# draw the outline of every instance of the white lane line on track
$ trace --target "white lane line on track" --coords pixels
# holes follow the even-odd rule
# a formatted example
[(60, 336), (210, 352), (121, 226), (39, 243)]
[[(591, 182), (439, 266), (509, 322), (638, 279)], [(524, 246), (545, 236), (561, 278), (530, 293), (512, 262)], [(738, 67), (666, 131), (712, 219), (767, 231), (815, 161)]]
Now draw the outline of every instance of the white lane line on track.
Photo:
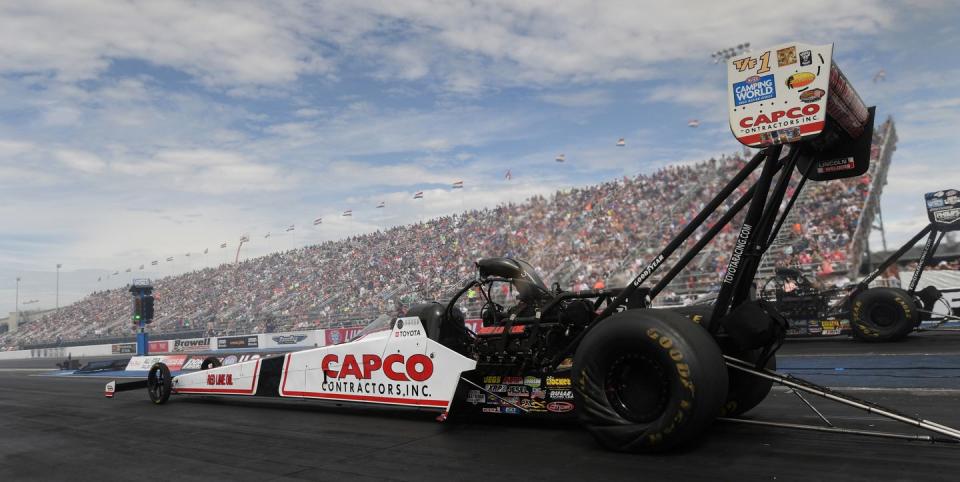
[(804, 354), (778, 354), (778, 358), (810, 358), (847, 357), (878, 357), (882, 356), (886, 357), (901, 356), (956, 356), (960, 353), (954, 352), (928, 353), (880, 353), (869, 352), (865, 353), (834, 353)]
[[(840, 387), (827, 387), (834, 391), (844, 392), (881, 392), (906, 393), (936, 395), (960, 395), (960, 389), (948, 388), (918, 388), (896, 387), (850, 387), (842, 386)], [(776, 385), (771, 389), (789, 393), (791, 389), (786, 387)]]

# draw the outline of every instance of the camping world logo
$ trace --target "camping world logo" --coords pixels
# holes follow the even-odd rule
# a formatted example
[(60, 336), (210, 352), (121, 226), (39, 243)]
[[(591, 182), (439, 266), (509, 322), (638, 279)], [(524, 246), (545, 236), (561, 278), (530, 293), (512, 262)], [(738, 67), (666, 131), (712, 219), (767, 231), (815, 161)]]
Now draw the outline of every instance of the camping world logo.
[(743, 81), (739, 82), (733, 84), (733, 88), (734, 102), (735, 106), (739, 106), (770, 99), (776, 97), (776, 89), (773, 74), (762, 76), (752, 76)]

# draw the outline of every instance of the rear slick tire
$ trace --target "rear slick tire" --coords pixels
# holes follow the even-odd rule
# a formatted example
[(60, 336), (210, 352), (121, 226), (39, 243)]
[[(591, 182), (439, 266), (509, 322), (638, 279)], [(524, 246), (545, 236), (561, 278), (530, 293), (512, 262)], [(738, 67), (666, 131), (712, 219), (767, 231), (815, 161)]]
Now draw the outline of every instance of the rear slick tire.
[[(734, 417), (744, 414), (758, 405), (767, 397), (772, 388), (773, 382), (769, 380), (732, 368), (728, 368), (728, 393), (719, 416)], [(713, 305), (693, 305), (669, 309), (686, 317), (706, 330), (710, 329)], [(745, 351), (736, 348), (728, 339), (721, 343), (721, 349), (724, 355), (728, 355), (755, 365), (759, 363), (764, 350), (760, 349)], [(775, 353), (770, 355), (764, 367), (768, 370), (777, 370), (776, 357)]]
[(904, 290), (896, 288), (879, 287), (868, 289), (856, 296), (851, 306), (850, 321), (852, 336), (858, 340), (870, 342), (888, 342), (901, 340), (908, 336), (919, 323), (919, 312), (916, 301)]
[(636, 453), (664, 451), (699, 439), (719, 413), (727, 394), (727, 372), (720, 349), (709, 333), (678, 314), (660, 310), (638, 309), (614, 314), (588, 333), (575, 354), (573, 368), (574, 392), (580, 420), (602, 446), (611, 450)]

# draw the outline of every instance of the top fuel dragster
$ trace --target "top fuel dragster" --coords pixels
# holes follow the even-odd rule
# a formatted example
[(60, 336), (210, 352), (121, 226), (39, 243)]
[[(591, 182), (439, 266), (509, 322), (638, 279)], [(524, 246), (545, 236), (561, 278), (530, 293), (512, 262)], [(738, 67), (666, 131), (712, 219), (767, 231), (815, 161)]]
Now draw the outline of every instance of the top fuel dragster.
[[(917, 290), (924, 268), (930, 264), (946, 233), (960, 230), (960, 190), (951, 189), (927, 193), (924, 197), (929, 223), (857, 284), (841, 288), (820, 289), (797, 269), (778, 268), (775, 276), (766, 282), (760, 292), (760, 297), (775, 303), (779, 311), (794, 324), (811, 320), (811, 325), (832, 322), (831, 334), (841, 335), (841, 322), (849, 319), (849, 331), (855, 339), (871, 342), (899, 341), (927, 322), (925, 329), (934, 328), (952, 320), (959, 320), (943, 293), (959, 291), (955, 289), (940, 290), (933, 285)], [(924, 237), (927, 237), (916, 268), (906, 289), (895, 287), (869, 287), (870, 283), (887, 270)]]
[[(806, 179), (822, 181), (860, 175), (868, 169), (874, 110), (867, 108), (832, 60), (833, 46), (790, 43), (730, 60), (728, 94), (731, 130), (744, 145), (762, 148), (627, 287), (573, 292), (547, 287), (529, 264), (509, 258), (488, 258), (477, 261), (477, 275), (447, 302), (413, 305), (403, 318), (378, 318), (352, 341), (228, 366), (209, 361), (204, 370), (173, 376), (162, 362), (152, 366), (146, 380), (107, 384), (106, 395), (145, 387), (154, 404), (166, 403), (171, 395), (257, 396), (407, 407), (447, 414), (513, 414), (550, 418), (576, 418), (607, 449), (632, 452), (662, 451), (699, 439), (715, 420), (745, 421), (737, 417), (762, 402), (775, 382), (928, 430), (933, 435), (909, 435), (757, 421), (748, 422), (834, 432), (934, 441), (959, 441), (959, 431), (774, 372), (775, 354), (785, 337), (786, 323), (772, 305), (748, 296), (759, 262), (797, 196), (779, 213), (794, 168)], [(651, 300), (727, 223), (749, 205), (714, 305), (666, 309), (650, 309)], [(643, 283), (735, 192), (740, 197), (656, 285), (647, 288)], [(468, 329), (457, 303), (466, 292), (477, 289), (486, 302), (481, 310), (482, 326), (475, 331)], [(509, 307), (497, 303), (491, 294), (496, 283), (509, 283), (518, 295)], [(746, 191), (737, 190), (759, 168), (759, 174)]]

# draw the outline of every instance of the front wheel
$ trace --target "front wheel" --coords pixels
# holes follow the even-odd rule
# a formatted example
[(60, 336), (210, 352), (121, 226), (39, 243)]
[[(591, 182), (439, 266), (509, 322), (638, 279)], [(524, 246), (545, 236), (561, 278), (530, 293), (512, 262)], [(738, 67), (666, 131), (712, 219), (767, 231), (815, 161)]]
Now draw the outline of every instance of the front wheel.
[(906, 337), (919, 323), (919, 313), (916, 301), (903, 290), (895, 288), (880, 287), (866, 290), (855, 297), (851, 309), (851, 330), (854, 338), (864, 341), (875, 342), (898, 341)]
[(153, 365), (148, 373), (147, 384), (147, 388), (148, 394), (152, 402), (156, 404), (163, 404), (167, 402), (171, 394), (172, 382), (172, 378), (169, 369), (164, 363), (158, 362)]
[(602, 446), (612, 450), (628, 452), (649, 452), (666, 450), (692, 441), (700, 437), (720, 411), (727, 394), (728, 385), (727, 370), (719, 347), (706, 331), (677, 314), (659, 310), (643, 310), (623, 311), (603, 321), (584, 338), (574, 357), (573, 374), (575, 393), (580, 420)]

